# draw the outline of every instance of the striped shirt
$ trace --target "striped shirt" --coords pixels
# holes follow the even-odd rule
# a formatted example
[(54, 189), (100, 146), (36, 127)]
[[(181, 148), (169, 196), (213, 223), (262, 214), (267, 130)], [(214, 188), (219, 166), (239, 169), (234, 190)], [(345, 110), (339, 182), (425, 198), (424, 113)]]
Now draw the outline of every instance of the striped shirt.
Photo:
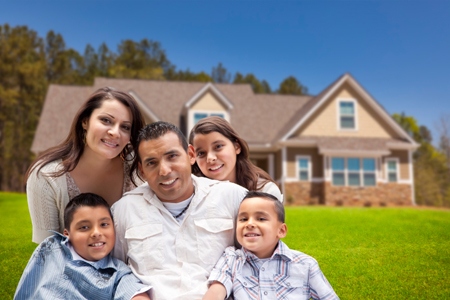
[(36, 248), (23, 273), (13, 299), (99, 299), (130, 299), (138, 292), (145, 292), (151, 288), (141, 283), (139, 279), (133, 275), (129, 267), (124, 263), (109, 255), (98, 261), (92, 262), (74, 259), (68, 244), (68, 238), (58, 233), (47, 238)]
[(232, 293), (234, 298), (239, 300), (250, 299), (315, 299), (323, 299), (330, 300), (339, 299), (331, 286), (320, 269), (316, 260), (312, 257), (301, 252), (289, 249), (287, 245), (280, 241), (271, 258), (265, 259), (260, 259), (252, 253), (244, 249), (236, 249), (233, 247), (228, 247), (224, 252), (211, 273), (208, 281), (210, 285), (214, 280), (221, 283), (225, 286), (228, 298)]

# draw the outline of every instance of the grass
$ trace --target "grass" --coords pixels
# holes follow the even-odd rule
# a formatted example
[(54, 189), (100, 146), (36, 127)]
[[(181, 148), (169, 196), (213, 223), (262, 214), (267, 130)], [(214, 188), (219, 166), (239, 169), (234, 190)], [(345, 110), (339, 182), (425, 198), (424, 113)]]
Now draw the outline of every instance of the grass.
[[(317, 259), (323, 272), (341, 299), (450, 299), (450, 210), (436, 210), (404, 208), (286, 207), (288, 234), (284, 240), (292, 249), (296, 249), (308, 254)], [(31, 242), (31, 225), (25, 195), (21, 194), (0, 192), (0, 258), (0, 299), (12, 299), (14, 292), (23, 270), (36, 245)]]

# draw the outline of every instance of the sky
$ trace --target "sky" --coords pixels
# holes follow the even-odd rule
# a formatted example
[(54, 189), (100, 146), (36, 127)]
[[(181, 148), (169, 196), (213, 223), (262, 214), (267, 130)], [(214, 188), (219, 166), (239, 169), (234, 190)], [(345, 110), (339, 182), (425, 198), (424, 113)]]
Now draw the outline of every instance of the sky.
[(208, 74), (220, 62), (233, 76), (237, 71), (243, 74), (252, 73), (259, 79), (267, 81), (274, 91), (287, 76), (295, 76), (313, 96), (319, 93), (344, 73), (350, 73), (390, 114), (401, 113), (414, 117), (420, 125), (426, 125), (432, 132), (436, 143), (439, 118), (450, 117), (450, 0), (351, 0), (333, 0), (224, 1), (214, 0), (207, 1), (97, 0), (28, 0), (0, 1), (0, 24), (13, 26), (26, 25), (44, 38), (48, 31), (52, 30), (62, 35), (68, 48), (73, 48), (82, 54), (88, 43), (96, 49), (103, 41), (115, 52), (120, 42), (126, 39), (139, 41), (145, 38), (160, 42), (170, 61), (179, 70), (204, 71)]

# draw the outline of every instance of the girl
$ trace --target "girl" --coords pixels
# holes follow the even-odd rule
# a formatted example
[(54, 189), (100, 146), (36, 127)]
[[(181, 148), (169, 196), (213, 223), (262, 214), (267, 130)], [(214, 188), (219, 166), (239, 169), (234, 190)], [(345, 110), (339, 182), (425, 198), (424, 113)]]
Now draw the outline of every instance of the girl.
[(192, 167), (193, 174), (219, 180), (227, 180), (238, 184), (246, 188), (251, 191), (263, 191), (271, 194), (283, 201), (282, 195), (278, 187), (270, 176), (263, 170), (252, 164), (249, 158), (249, 151), (248, 144), (238, 134), (225, 119), (215, 116), (211, 116), (200, 120), (192, 129), (189, 136), (189, 142), (195, 153), (196, 157), (196, 161)]
[(136, 186), (134, 179), (135, 175), (130, 173), (130, 163), (136, 143), (139, 130), (144, 126), (144, 120), (136, 102), (129, 94), (106, 87), (98, 90), (91, 95), (78, 111), (73, 120), (69, 134), (62, 143), (41, 153), (28, 169), (26, 174), (27, 182), (27, 199), (33, 227), (32, 242), (39, 243), (52, 234), (49, 230), (53, 230), (62, 233), (64, 229), (64, 209), (68, 202), (78, 194), (90, 192), (100, 195), (111, 205), (122, 197), (123, 193), (132, 189)]

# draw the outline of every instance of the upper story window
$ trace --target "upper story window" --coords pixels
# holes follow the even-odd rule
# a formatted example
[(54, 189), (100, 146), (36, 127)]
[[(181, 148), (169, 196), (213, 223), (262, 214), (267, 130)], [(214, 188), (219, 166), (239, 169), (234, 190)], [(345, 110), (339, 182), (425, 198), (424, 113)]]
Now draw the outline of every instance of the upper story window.
[(212, 116), (218, 116), (224, 118), (225, 118), (225, 114), (224, 113), (214, 112), (194, 112), (194, 117), (193, 115), (194, 121), (194, 126), (200, 120), (207, 117)]
[(304, 156), (297, 156), (297, 174), (299, 181), (310, 181), (311, 179), (311, 162), (310, 157)]
[(387, 176), (388, 182), (397, 182), (398, 180), (398, 159), (394, 158), (392, 158), (386, 160), (386, 166)]
[(332, 184), (335, 186), (376, 186), (376, 164), (374, 158), (363, 158), (351, 157), (347, 158), (341, 157), (331, 157), (332, 179)]
[(339, 102), (339, 123), (340, 129), (356, 129), (356, 102), (352, 100), (342, 100), (340, 101)]

